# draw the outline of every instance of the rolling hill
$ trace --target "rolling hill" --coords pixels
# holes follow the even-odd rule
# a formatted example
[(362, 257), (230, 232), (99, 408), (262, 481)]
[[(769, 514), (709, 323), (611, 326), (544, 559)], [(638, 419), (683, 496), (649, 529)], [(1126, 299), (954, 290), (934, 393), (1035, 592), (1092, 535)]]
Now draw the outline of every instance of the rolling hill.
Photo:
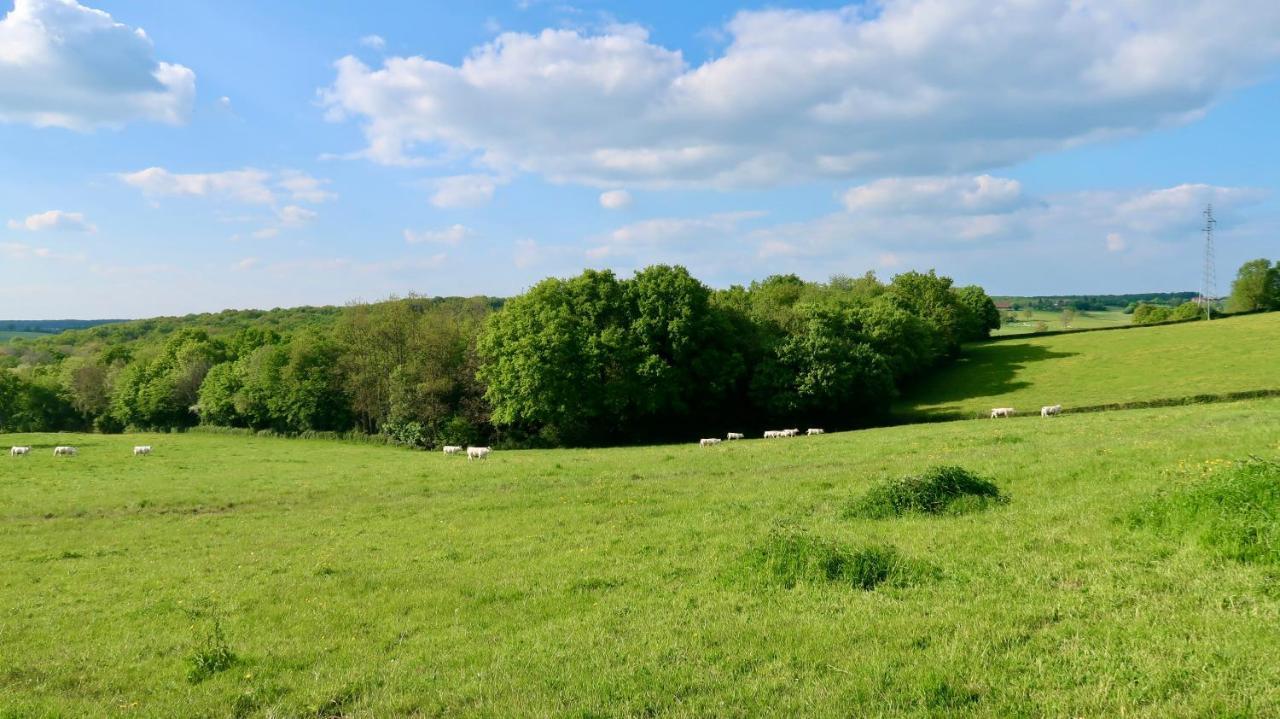
[(1001, 340), (969, 345), (958, 362), (910, 387), (895, 407), (895, 414), (908, 419), (965, 418), (979, 416), (996, 406), (1011, 406), (1022, 412), (1038, 411), (1040, 405), (1061, 404), (1068, 409), (1099, 405), (1179, 399), (1199, 395), (1280, 389), (1280, 312), (1227, 318), (1213, 321)]

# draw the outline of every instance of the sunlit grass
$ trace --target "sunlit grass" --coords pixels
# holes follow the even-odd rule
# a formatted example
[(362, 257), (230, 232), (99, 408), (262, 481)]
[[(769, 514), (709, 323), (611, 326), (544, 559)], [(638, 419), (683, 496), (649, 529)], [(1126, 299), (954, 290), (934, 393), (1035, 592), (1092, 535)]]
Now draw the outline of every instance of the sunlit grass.
[[(864, 716), (1181, 716), (1266, 715), (1280, 705), (1280, 582), (1271, 566), (1225, 561), (1188, 538), (1131, 526), (1132, 512), (1209, 463), (1280, 454), (1280, 400), (1066, 416), (1051, 421), (969, 422), (898, 427), (797, 439), (619, 449), (498, 452), (487, 463), (375, 446), (206, 435), (112, 436), (35, 435), (6, 438), (37, 446), (33, 457), (0, 461), (0, 714), (6, 716)], [(848, 504), (885, 479), (919, 473), (932, 466), (960, 466), (995, 483), (1011, 500), (982, 512), (862, 520), (846, 516)], [(814, 539), (813, 545), (774, 542), (780, 527)], [(76, 444), (80, 457), (54, 460), (53, 444)], [(134, 459), (128, 450), (137, 443), (154, 445), (154, 456)]]

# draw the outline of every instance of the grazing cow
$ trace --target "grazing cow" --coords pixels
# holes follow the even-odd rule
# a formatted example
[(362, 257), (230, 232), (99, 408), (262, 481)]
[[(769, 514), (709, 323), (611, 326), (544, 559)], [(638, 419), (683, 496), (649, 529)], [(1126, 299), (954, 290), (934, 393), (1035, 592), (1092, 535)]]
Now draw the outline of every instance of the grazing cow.
[(729, 432), (727, 435), (727, 439), (731, 441), (736, 440), (741, 440), (745, 438), (745, 436), (743, 433)]
[(705, 447), (709, 446), (713, 446), (720, 443), (722, 441), (718, 438), (701, 438), (700, 441), (700, 446)]
[(788, 429), (783, 429), (783, 436), (788, 437), (793, 437), (797, 436), (801, 433), (798, 428), (792, 428)]
[(26, 456), (30, 454), (31, 448), (30, 446), (12, 446), (10, 452), (10, 456), (13, 457)]
[(824, 430), (820, 428), (809, 428), (806, 433), (806, 435), (811, 436), (824, 434)]
[(1061, 403), (1056, 405), (1048, 406), (1043, 406), (1040, 413), (1042, 417), (1048, 417), (1058, 415), (1062, 412), (1062, 407)]
[(58, 446), (53, 449), (53, 454), (55, 457), (62, 456), (75, 456), (77, 452), (76, 448), (71, 446)]
[(446, 445), (443, 448), (443, 453), (447, 455), (451, 455), (458, 454), (462, 452), (464, 448), (460, 446)]
[(147, 455), (151, 454), (152, 450), (151, 445), (147, 445), (143, 446), (135, 446), (133, 449), (133, 456), (140, 456)]
[(781, 431), (777, 430), (766, 430), (763, 435), (764, 438), (776, 438), (784, 436)]
[(469, 460), (476, 459), (487, 459), (487, 458), (491, 452), (491, 448), (487, 447), (469, 447), (466, 448), (467, 456)]
[(1004, 407), (1002, 408), (993, 408), (989, 417), (994, 418), (1004, 417), (1006, 418), (1014, 416), (1016, 412), (1015, 408)]

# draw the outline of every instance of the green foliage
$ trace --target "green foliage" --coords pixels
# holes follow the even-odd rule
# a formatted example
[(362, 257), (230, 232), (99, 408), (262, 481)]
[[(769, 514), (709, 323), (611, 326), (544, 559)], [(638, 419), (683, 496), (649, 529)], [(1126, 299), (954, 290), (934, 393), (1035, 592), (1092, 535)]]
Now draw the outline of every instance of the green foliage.
[(993, 505), (1007, 503), (1008, 499), (994, 483), (957, 466), (931, 467), (923, 473), (883, 481), (870, 489), (867, 493), (850, 504), (846, 512), (847, 516), (874, 519), (882, 519), (914, 513), (931, 514), (960, 514), (981, 510)]
[(1200, 546), (1215, 557), (1247, 563), (1280, 565), (1280, 463), (1255, 457), (1226, 467), (1210, 469), (1206, 475), (1172, 490), (1164, 491), (1130, 515), (1131, 526), (1151, 529), (1167, 536), (1182, 538)]
[(1274, 264), (1264, 258), (1246, 262), (1239, 268), (1237, 276), (1233, 282), (1228, 307), (1232, 312), (1244, 312), (1280, 309), (1280, 260)]
[(748, 553), (745, 565), (751, 577), (790, 589), (801, 583), (832, 583), (868, 591), (886, 583), (904, 585), (920, 578), (929, 569), (926, 565), (903, 558), (896, 548), (889, 545), (871, 545), (855, 548), (820, 538), (796, 527), (779, 527), (772, 530), (766, 539)]
[(192, 684), (199, 684), (214, 675), (230, 668), (236, 663), (237, 659), (227, 643), (220, 619), (215, 616), (208, 634), (203, 641), (187, 659), (187, 679)]

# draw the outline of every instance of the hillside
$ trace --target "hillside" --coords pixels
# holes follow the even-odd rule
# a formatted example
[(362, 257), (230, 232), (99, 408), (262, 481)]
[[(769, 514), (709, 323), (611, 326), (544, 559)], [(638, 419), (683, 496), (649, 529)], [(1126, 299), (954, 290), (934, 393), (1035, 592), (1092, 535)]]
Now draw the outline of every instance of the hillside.
[[(799, 439), (617, 449), (498, 452), (486, 462), (347, 443), (198, 434), (135, 436), (27, 435), (11, 441), (37, 445), (32, 457), (5, 461), (0, 477), (0, 695), (11, 716), (244, 716), (1132, 716), (1137, 717), (1264, 716), (1279, 705), (1280, 594), (1270, 565), (1224, 561), (1194, 540), (1134, 527), (1130, 518), (1165, 490), (1229, 468), (1226, 459), (1280, 456), (1280, 399), (1068, 416), (1049, 422), (971, 422), (904, 426)], [(940, 464), (959, 464), (999, 484), (1009, 503), (963, 516), (854, 519), (844, 509), (877, 481)], [(900, 555), (916, 569), (868, 589), (813, 577), (782, 585), (755, 562), (761, 551), (826, 545)], [(48, 454), (52, 443), (80, 445), (80, 457), (56, 460)], [(128, 449), (139, 442), (155, 445), (154, 456), (134, 460)], [(781, 536), (811, 543), (778, 545)]]
[(1174, 325), (1058, 335), (980, 343), (967, 346), (960, 361), (909, 388), (895, 408), (899, 416), (934, 418), (978, 416), (997, 406), (1012, 406), (1023, 412), (1037, 411), (1041, 405), (1061, 403), (1065, 408), (1280, 388), (1280, 312)]

